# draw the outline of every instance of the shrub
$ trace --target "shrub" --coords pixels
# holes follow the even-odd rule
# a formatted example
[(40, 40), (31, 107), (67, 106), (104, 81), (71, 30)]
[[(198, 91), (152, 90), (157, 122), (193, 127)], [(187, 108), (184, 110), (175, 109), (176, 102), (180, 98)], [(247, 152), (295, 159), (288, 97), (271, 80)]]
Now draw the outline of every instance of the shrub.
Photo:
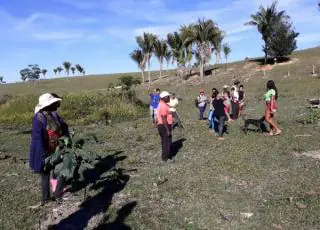
[[(124, 120), (133, 119), (146, 115), (147, 113), (145, 106), (139, 99), (135, 98), (131, 101), (138, 103), (126, 103), (122, 98), (121, 93), (112, 92), (107, 92), (92, 93), (80, 94), (68, 94), (63, 96), (63, 99), (59, 113), (69, 124), (84, 125), (92, 123), (105, 122), (109, 120), (120, 122)], [(28, 95), (11, 98), (7, 103), (0, 105), (0, 125), (30, 125), (34, 112), (34, 108), (38, 101), (38, 97), (33, 95)]]

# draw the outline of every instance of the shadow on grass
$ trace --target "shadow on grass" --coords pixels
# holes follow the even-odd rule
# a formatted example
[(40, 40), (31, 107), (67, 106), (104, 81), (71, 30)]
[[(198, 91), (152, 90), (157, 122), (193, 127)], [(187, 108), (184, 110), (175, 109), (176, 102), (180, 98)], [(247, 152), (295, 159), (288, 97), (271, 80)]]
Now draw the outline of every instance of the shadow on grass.
[(73, 183), (71, 186), (70, 192), (76, 192), (82, 189), (87, 187), (89, 184), (94, 183), (100, 179), (101, 175), (111, 169), (115, 166), (116, 166), (117, 162), (124, 160), (128, 157), (124, 156), (118, 156), (124, 151), (117, 151), (117, 152), (102, 159), (101, 161), (95, 168), (86, 170), (83, 174), (84, 180), (82, 181)]
[(171, 144), (171, 154), (170, 158), (174, 158), (179, 152), (179, 151), (183, 146), (183, 142), (187, 140), (185, 138), (181, 138), (183, 139), (180, 139), (176, 141)]
[[(102, 214), (106, 212), (111, 204), (113, 196), (124, 188), (129, 180), (130, 176), (122, 173), (122, 170), (118, 170), (116, 175), (111, 175), (104, 178), (95, 184), (90, 187), (90, 190), (100, 190), (102, 187), (102, 190), (94, 196), (90, 197), (86, 200), (80, 205), (80, 209), (75, 212), (59, 222), (59, 223), (51, 227), (51, 229), (62, 229), (60, 230), (69, 229), (85, 229), (87, 226), (91, 218), (99, 214)], [(133, 209), (136, 205), (136, 202), (131, 203), (133, 204), (126, 205), (118, 212), (118, 216), (114, 222), (110, 223), (104, 223), (108, 220), (108, 216), (104, 221), (103, 226), (108, 226), (109, 228), (105, 228), (99, 227), (99, 229), (122, 229), (120, 228), (111, 228), (113, 226), (118, 226), (127, 227), (125, 229), (130, 229), (129, 227), (124, 225), (123, 222), (127, 216), (131, 213)]]
[(94, 229), (97, 230), (113, 229), (122, 230), (129, 230), (131, 229), (128, 225), (124, 224), (126, 218), (130, 215), (137, 204), (136, 200), (135, 202), (131, 202), (125, 205), (117, 212), (117, 216), (115, 220), (113, 222), (109, 223), (106, 222), (108, 222), (109, 216), (106, 217), (103, 224), (101, 224), (97, 227)]

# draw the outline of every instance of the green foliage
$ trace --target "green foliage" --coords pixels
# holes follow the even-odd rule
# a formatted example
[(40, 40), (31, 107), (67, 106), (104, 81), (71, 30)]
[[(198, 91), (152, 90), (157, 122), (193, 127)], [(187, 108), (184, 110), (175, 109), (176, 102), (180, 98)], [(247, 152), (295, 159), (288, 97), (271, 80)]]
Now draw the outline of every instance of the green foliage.
[(84, 69), (81, 65), (77, 64), (75, 66), (76, 70), (80, 73), (78, 74), (82, 74), (84, 70)]
[(275, 24), (273, 26), (274, 30), (273, 35), (269, 38), (268, 45), (269, 43), (268, 51), (268, 55), (272, 57), (284, 57), (290, 55), (297, 47), (297, 43), (296, 39), (300, 33), (296, 33), (292, 28), (292, 24), (290, 22), (286, 21), (282, 21)]
[(71, 138), (67, 137), (63, 137), (59, 139), (59, 144), (54, 154), (48, 156), (45, 160), (45, 170), (53, 170), (55, 174), (58, 178), (62, 178), (68, 183), (74, 182), (81, 180), (85, 179), (83, 175), (86, 170), (91, 169), (97, 167), (101, 159), (101, 158), (97, 153), (83, 151), (82, 148), (85, 140), (78, 140), (73, 145)]
[(71, 69), (73, 76), (75, 74), (76, 68), (72, 66), (70, 69)]
[(132, 86), (135, 86), (142, 83), (141, 82), (140, 80), (129, 75), (126, 75), (119, 78), (119, 79), (122, 86), (122, 89), (127, 91), (131, 89)]
[(0, 83), (3, 83), (4, 81), (4, 77), (2, 76), (0, 76)]
[(41, 72), (45, 78), (47, 71), (47, 69), (42, 69)]
[[(109, 91), (107, 92), (92, 93), (82, 94), (69, 94), (63, 95), (63, 99), (59, 112), (64, 119), (70, 124), (79, 125), (83, 125), (98, 122), (105, 122), (105, 114), (108, 113), (109, 118), (113, 121), (121, 121), (129, 119), (134, 119), (145, 115), (145, 109), (142, 103), (138, 103), (139, 101), (133, 93), (132, 97), (133, 97), (129, 104), (122, 99), (122, 92)], [(4, 104), (0, 105), (0, 125), (30, 125), (34, 112), (34, 108), (38, 101), (38, 95), (26, 95), (24, 96), (17, 96), (12, 98)]]
[(226, 62), (227, 62), (228, 57), (231, 52), (231, 49), (227, 43), (223, 45), (223, 52), (225, 56)]
[(35, 64), (36, 65), (29, 65), (28, 68), (23, 69), (20, 71), (21, 79), (22, 81), (26, 81), (27, 79), (32, 80), (36, 80), (40, 78), (40, 74), (42, 73), (41, 68), (40, 70), (39, 65)]
[(58, 72), (57, 68), (54, 68), (53, 71), (56, 76), (57, 71)]
[(70, 62), (66, 61), (64, 63), (63, 61), (63, 66), (68, 77), (70, 69), (72, 64)]
[(59, 66), (59, 67), (56, 68), (58, 73), (60, 74), (63, 70), (63, 68)]
[(265, 64), (268, 56), (277, 57), (281, 57), (292, 53), (296, 48), (296, 43), (295, 39), (299, 34), (294, 32), (291, 28), (291, 22), (289, 22), (290, 17), (286, 13), (285, 11), (278, 11), (276, 7), (277, 7), (277, 1), (274, 1), (271, 6), (266, 7), (260, 6), (259, 11), (255, 14), (251, 15), (252, 20), (245, 24), (247, 25), (256, 26), (258, 30), (261, 34), (264, 42), (263, 50), (265, 54)]

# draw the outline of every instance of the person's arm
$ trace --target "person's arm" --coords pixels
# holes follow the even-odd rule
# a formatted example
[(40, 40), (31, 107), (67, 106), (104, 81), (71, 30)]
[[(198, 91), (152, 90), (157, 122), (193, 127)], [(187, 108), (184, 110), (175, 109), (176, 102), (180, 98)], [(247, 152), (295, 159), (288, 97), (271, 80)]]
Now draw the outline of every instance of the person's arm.
[[(226, 115), (228, 119), (228, 122), (232, 122), (233, 120), (231, 118), (229, 113), (227, 112), (225, 112)], [(225, 107), (230, 108), (230, 105), (224, 101), (223, 103)]]
[(272, 95), (270, 100), (270, 104), (271, 112), (275, 112), (275, 111), (274, 108), (273, 110), (275, 101), (275, 97), (276, 96)]
[(43, 122), (44, 121), (40, 119), (45, 119), (41, 114), (37, 114), (33, 119), (32, 124), (32, 130), (31, 143), (29, 155), (29, 165), (33, 172), (38, 173), (42, 172), (44, 167), (45, 159), (45, 139), (44, 134), (45, 136), (45, 131)]

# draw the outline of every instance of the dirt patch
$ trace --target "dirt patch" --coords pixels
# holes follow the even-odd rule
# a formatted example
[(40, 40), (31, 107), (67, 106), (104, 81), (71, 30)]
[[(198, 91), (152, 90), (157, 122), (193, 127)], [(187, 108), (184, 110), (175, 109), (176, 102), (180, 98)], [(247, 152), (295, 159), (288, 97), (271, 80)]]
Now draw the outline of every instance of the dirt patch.
[(305, 156), (307, 157), (311, 157), (317, 160), (320, 160), (320, 150), (315, 150), (315, 151), (299, 152), (294, 152), (291, 154), (297, 157)]

